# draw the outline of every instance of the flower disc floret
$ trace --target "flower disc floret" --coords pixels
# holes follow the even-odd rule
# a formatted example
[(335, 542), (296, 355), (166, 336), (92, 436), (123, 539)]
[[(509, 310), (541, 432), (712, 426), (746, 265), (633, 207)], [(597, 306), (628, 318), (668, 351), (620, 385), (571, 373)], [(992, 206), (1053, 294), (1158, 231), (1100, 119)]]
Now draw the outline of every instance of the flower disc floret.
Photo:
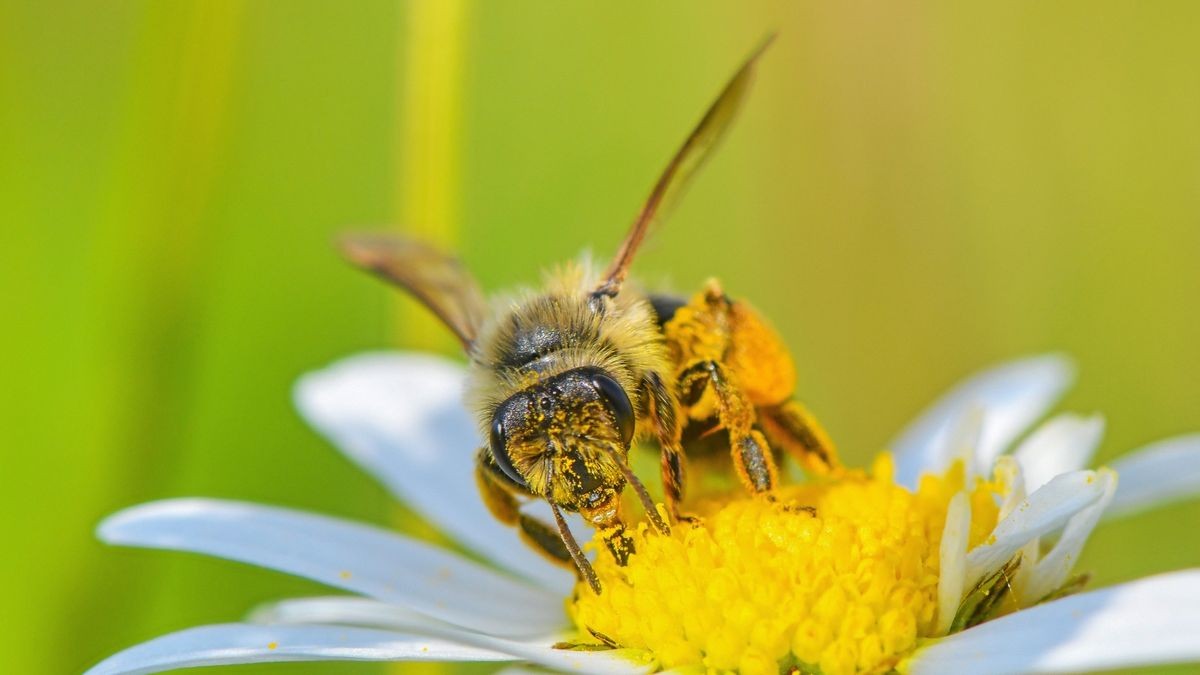
[[(827, 483), (784, 488), (774, 500), (750, 497), (702, 506), (703, 517), (693, 524), (680, 524), (666, 537), (642, 526), (636, 535), (637, 552), (624, 568), (602, 555), (595, 566), (605, 589), (599, 596), (581, 587), (568, 607), (580, 631), (644, 653), (664, 669), (694, 667), (751, 674), (784, 672), (792, 667), (829, 674), (887, 671), (935, 629), (939, 574), (939, 549), (949, 498), (962, 487), (962, 468), (925, 480), (915, 494), (893, 483), (891, 459), (883, 454), (870, 475), (854, 471)], [(995, 525), (995, 509), (979, 509), (972, 529), (987, 532)], [(990, 502), (990, 486), (981, 483), (974, 492)]]

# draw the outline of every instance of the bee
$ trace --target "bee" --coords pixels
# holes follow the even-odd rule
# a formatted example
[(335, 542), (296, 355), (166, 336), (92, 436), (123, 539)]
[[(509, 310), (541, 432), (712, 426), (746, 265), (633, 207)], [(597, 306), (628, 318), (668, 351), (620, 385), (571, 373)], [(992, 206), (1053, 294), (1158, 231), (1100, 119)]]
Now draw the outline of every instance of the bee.
[[(743, 63), (661, 174), (612, 261), (601, 271), (586, 263), (570, 264), (548, 275), (542, 289), (486, 301), (478, 285), (455, 258), (417, 241), (382, 235), (353, 235), (342, 240), (343, 251), (351, 262), (408, 291), (426, 306), (459, 338), (470, 361), (466, 398), (488, 443), (477, 452), (476, 477), (483, 500), (497, 519), (518, 528), (526, 541), (555, 561), (574, 566), (595, 592), (602, 591), (597, 576), (567, 527), (563, 511), (581, 513), (620, 564), (634, 551), (619, 507), (625, 486), (634, 490), (654, 528), (665, 534), (683, 515), (686, 428), (722, 430), (739, 481), (752, 493), (770, 495), (778, 480), (774, 447), (789, 451), (811, 472), (824, 475), (838, 467), (835, 450), (822, 428), (794, 398), (793, 361), (779, 337), (747, 303), (729, 298), (715, 280), (690, 299), (645, 293), (624, 282), (641, 243), (725, 134), (747, 91), (758, 59), (770, 38)], [(630, 446), (643, 438), (658, 442), (666, 508), (663, 515), (629, 465)], [(522, 501), (537, 497), (549, 503), (555, 522), (551, 525), (520, 511)]]

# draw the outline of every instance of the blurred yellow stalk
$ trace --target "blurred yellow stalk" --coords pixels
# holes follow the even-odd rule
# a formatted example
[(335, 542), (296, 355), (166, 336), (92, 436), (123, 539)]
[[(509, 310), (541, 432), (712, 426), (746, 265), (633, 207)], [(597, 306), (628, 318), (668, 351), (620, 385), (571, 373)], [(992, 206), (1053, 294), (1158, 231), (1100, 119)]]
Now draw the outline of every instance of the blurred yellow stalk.
[[(460, 148), (462, 97), (462, 68), (466, 8), (463, 0), (419, 0), (408, 4), (399, 46), (401, 86), (397, 88), (398, 129), (395, 152), (401, 183), (395, 208), (402, 232), (450, 249), (455, 244), (458, 215), (457, 203), (460, 180)], [(447, 332), (425, 308), (402, 296), (397, 301), (395, 332), (398, 344), (403, 348), (438, 351), (449, 349), (451, 342)], [(407, 675), (422, 673), (429, 675), (448, 672), (443, 664), (399, 663), (389, 669)], [(412, 526), (418, 523), (401, 511), (398, 517), (403, 525)]]
[[(460, 149), (462, 97), (462, 66), (465, 44), (466, 6), (462, 0), (422, 0), (408, 4), (400, 47), (402, 86), (398, 87), (399, 128), (396, 137), (396, 157), (402, 183), (395, 211), (403, 232), (451, 249), (456, 240), (458, 187), (460, 183)], [(397, 313), (397, 337), (403, 347), (428, 350), (447, 349), (451, 343), (445, 329), (425, 310), (409, 300), (403, 299)]]

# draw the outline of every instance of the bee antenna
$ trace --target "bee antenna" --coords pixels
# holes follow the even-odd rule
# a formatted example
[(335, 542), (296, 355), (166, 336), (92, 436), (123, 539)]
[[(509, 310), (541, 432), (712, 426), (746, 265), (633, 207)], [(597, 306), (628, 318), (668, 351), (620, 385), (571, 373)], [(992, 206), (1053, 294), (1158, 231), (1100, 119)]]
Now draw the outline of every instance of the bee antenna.
[(556, 504), (548, 500), (558, 528), (560, 536), (577, 568), (596, 594), (600, 594), (602, 589), (597, 575), (591, 564), (583, 554), (573, 535), (570, 531), (560, 510)]
[(664, 534), (670, 534), (670, 526), (662, 517), (655, 504), (644, 485), (633, 472), (629, 465), (618, 458), (617, 462), (627, 481), (631, 485), (641, 501), (649, 519), (659, 533)]

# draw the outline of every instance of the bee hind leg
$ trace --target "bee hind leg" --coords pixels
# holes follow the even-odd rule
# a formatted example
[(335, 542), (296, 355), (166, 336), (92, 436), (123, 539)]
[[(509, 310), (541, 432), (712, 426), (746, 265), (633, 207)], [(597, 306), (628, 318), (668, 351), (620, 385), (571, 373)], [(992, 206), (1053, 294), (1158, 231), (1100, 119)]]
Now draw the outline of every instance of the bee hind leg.
[(826, 476), (834, 474), (841, 469), (836, 449), (825, 430), (810, 412), (796, 400), (790, 399), (778, 405), (759, 407), (758, 412), (761, 425), (773, 444), (784, 449), (796, 459), (810, 476)]
[(689, 406), (698, 403), (705, 392), (711, 390), (715, 396), (717, 416), (721, 426), (729, 435), (731, 456), (737, 476), (749, 491), (758, 494), (766, 494), (772, 491), (777, 483), (777, 471), (770, 447), (762, 433), (754, 427), (756, 420), (755, 410), (745, 394), (729, 378), (724, 367), (716, 360), (700, 360), (685, 368), (679, 378), (679, 388), (684, 404)]

